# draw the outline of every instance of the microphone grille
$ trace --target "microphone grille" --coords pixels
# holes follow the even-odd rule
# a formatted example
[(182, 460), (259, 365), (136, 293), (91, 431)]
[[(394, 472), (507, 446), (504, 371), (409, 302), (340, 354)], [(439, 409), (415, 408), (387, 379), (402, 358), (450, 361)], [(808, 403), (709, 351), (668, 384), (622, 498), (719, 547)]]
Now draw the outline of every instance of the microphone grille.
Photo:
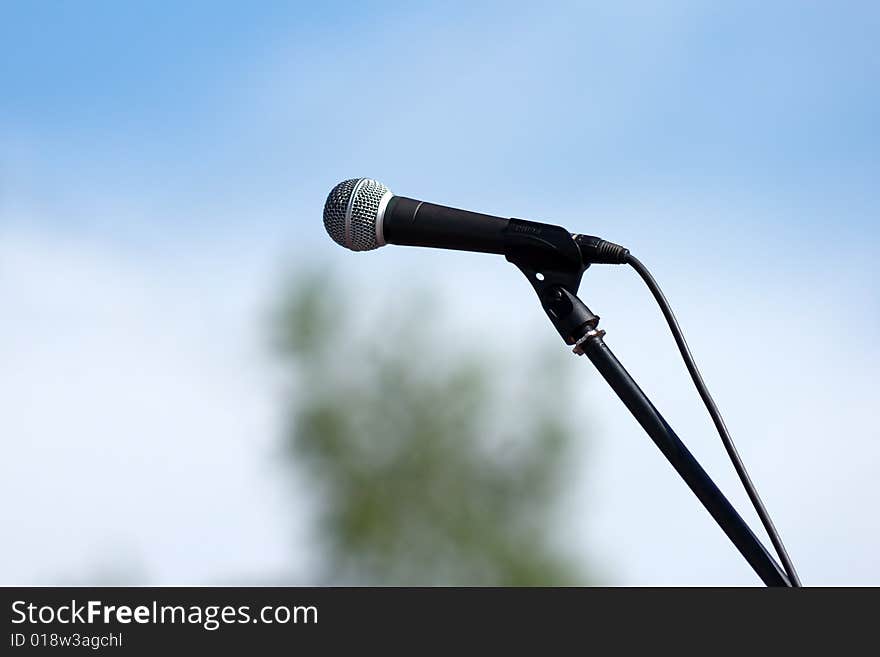
[(392, 194), (387, 187), (375, 180), (366, 178), (344, 180), (334, 187), (330, 192), (325, 203), (323, 214), (324, 226), (331, 238), (339, 244), (354, 251), (365, 251), (377, 248), (385, 244), (382, 232), (382, 221), (385, 207)]

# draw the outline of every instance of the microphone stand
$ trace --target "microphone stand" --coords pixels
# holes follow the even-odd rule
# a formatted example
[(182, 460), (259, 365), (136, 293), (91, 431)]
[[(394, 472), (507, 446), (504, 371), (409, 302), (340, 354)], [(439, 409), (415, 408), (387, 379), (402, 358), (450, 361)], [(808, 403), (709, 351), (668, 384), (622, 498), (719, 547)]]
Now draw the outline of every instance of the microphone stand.
[(574, 352), (588, 358), (753, 569), (767, 586), (791, 587), (789, 578), (626, 370), (603, 340), (605, 332), (598, 328), (599, 317), (593, 314), (576, 294), (583, 273), (588, 267), (570, 248), (571, 234), (544, 231), (542, 235), (517, 234), (510, 237), (506, 258), (525, 274), (537, 293), (546, 313), (567, 344), (574, 345)]
[(792, 586), (788, 578), (742, 518), (615, 356), (602, 339), (603, 331), (591, 327), (575, 349), (586, 355), (671, 464), (761, 579), (768, 586)]

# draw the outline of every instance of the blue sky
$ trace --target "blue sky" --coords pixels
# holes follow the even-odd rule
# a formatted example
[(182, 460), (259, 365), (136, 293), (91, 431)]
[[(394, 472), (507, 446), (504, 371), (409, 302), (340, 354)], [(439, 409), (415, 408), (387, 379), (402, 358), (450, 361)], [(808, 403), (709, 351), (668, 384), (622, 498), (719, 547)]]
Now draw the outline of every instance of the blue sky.
[(487, 188), (537, 201), (534, 206), (513, 205), (509, 212), (546, 211), (548, 198), (566, 201), (682, 188), (707, 195), (763, 196), (790, 201), (806, 225), (823, 229), (825, 210), (846, 202), (849, 212), (834, 219), (837, 230), (874, 228), (872, 187), (877, 171), (878, 56), (873, 41), (880, 19), (871, 3), (741, 3), (724, 8), (708, 3), (625, 3), (615, 10), (580, 2), (546, 7), (486, 4), (261, 3), (259, 11), (234, 3), (187, 3), (184, 8), (157, 3), (76, 3), (21, 3), (4, 8), (1, 118), (5, 176), (36, 196), (45, 193), (44, 176), (52, 176), (58, 196), (148, 191), (162, 209), (179, 207), (181, 197), (207, 212), (163, 212), (149, 219), (211, 231), (218, 221), (242, 223), (241, 212), (223, 218), (207, 210), (251, 200), (268, 214), (317, 203), (326, 184), (355, 169), (424, 191), (497, 205)]
[[(319, 220), (325, 194), (340, 179), (363, 175), (378, 178), (402, 194), (503, 215), (551, 221), (627, 244), (652, 266), (666, 289), (773, 512), (818, 582), (880, 581), (871, 553), (880, 539), (880, 525), (835, 512), (853, 499), (879, 500), (869, 467), (880, 465), (880, 452), (872, 442), (878, 311), (880, 55), (876, 47), (880, 10), (875, 3), (790, 2), (472, 3), (17, 3), (0, 8), (0, 288), (10, 314), (0, 333), (13, 373), (0, 384), (17, 409), (0, 421), (0, 434), (33, 436), (26, 446), (4, 444), (23, 466), (5, 473), (10, 489), (45, 465), (62, 482), (75, 482), (56, 453), (72, 436), (102, 454), (126, 431), (119, 460), (155, 458), (136, 444), (162, 435), (179, 448), (184, 436), (212, 435), (223, 446), (215, 465), (253, 491), (225, 511), (249, 529), (224, 536), (230, 552), (211, 560), (176, 546), (156, 547), (169, 532), (198, 544), (190, 516), (171, 526), (145, 496), (139, 509), (155, 523), (97, 523), (66, 562), (39, 534), (4, 549), (22, 582), (89, 565), (92, 552), (117, 540), (131, 547), (155, 579), (168, 583), (210, 580), (212, 573), (286, 565), (286, 533), (267, 529), (282, 511), (249, 440), (270, 449), (278, 428), (272, 373), (263, 368), (263, 313), (276, 292), (278, 273), (317, 258), (345, 271), (362, 297), (389, 295), (403, 277), (446, 288), (450, 315), (467, 332), (483, 312), (509, 317), (523, 336), (555, 338), (512, 271), (482, 256), (391, 249), (357, 257), (330, 243)], [(619, 445), (643, 440), (594, 381), (586, 393), (605, 426), (589, 488), (609, 512), (583, 531), (598, 554), (623, 554), (615, 569), (623, 582), (753, 581), (737, 561), (693, 556), (664, 573), (637, 548), (658, 515), (613, 494), (619, 478), (636, 471), (682, 509), (679, 526), (699, 554), (726, 550), (647, 445), (643, 462)], [(722, 455), (650, 301), (630, 273), (597, 269), (584, 281), (588, 301), (608, 325), (610, 342), (683, 435), (731, 487)], [(819, 519), (798, 515), (812, 482), (827, 475), (821, 458), (827, 440), (845, 441), (834, 491), (814, 499)], [(477, 278), (493, 300), (477, 311), (453, 289)], [(824, 552), (808, 553), (837, 521), (853, 537)], [(115, 421), (98, 421), (87, 400), (117, 394)], [(757, 327), (755, 363), (741, 357), (742, 321)], [(142, 397), (173, 407), (180, 422), (156, 419)], [(78, 392), (69, 391), (61, 372), (89, 370)], [(37, 400), (70, 410), (56, 421), (39, 415)], [(181, 458), (202, 459), (207, 443), (194, 438)], [(7, 510), (4, 521), (32, 522), (34, 509)], [(187, 481), (168, 464), (167, 478), (184, 490)], [(144, 373), (131, 382), (118, 362)], [(199, 532), (220, 532), (208, 517)], [(221, 403), (234, 417), (212, 417)], [(161, 315), (162, 336), (149, 324)]]

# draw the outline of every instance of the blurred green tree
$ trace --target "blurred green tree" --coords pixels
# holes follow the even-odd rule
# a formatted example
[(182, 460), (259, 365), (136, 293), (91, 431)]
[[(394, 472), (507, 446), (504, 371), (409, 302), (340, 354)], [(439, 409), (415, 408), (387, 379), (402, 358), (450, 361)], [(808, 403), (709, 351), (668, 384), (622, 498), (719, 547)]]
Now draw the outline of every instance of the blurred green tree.
[(285, 296), (280, 319), (280, 348), (293, 375), (290, 429), (286, 444), (292, 466), (305, 475), (318, 500), (317, 518), (325, 583), (364, 585), (567, 585), (585, 583), (584, 573), (567, 554), (556, 517), (562, 492), (570, 480), (566, 466), (573, 437), (570, 418), (557, 392), (567, 390), (557, 359), (545, 357), (525, 368), (519, 356), (511, 359), (504, 375), (489, 358), (468, 353), (447, 336), (440, 340), (431, 320), (434, 314), (413, 296), (394, 305), (409, 308), (418, 320), (396, 319), (391, 312), (381, 313), (372, 323), (354, 330), (339, 325), (340, 289), (322, 277), (300, 275)]

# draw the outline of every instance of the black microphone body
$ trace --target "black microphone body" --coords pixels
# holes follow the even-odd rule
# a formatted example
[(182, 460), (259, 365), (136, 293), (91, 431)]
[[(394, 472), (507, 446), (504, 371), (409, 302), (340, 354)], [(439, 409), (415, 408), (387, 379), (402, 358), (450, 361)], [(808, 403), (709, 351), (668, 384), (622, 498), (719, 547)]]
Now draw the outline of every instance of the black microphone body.
[(573, 235), (561, 226), (513, 218), (504, 218), (440, 205), (400, 196), (391, 196), (384, 213), (383, 228), (385, 242), (392, 244), (478, 252), (504, 255), (509, 259), (526, 257), (537, 266), (559, 266), (561, 260), (568, 263), (567, 267), (587, 266), (592, 263), (621, 263), (626, 252), (624, 248), (596, 237), (583, 235)]
[(510, 221), (504, 218), (453, 208), (400, 196), (393, 196), (388, 203), (384, 216), (383, 229), (385, 241), (392, 244), (428, 247), (499, 254), (505, 254), (506, 242), (505, 237)]

